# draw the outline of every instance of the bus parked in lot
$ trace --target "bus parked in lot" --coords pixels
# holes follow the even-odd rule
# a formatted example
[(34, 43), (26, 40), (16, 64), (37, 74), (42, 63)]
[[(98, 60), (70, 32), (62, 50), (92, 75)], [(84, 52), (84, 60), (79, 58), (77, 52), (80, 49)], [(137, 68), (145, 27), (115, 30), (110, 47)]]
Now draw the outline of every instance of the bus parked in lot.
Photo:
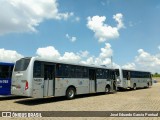
[(90, 66), (86, 65), (74, 64), (60, 62), (52, 61), (45, 59), (44, 59), (37, 57), (27, 57), (21, 59), (16, 62), (12, 77), (12, 89), (11, 87), (12, 94), (16, 95), (27, 96), (38, 98), (48, 97), (53, 96), (65, 96), (69, 99), (71, 99), (75, 97), (75, 95), (82, 94), (94, 93), (105, 92), (107, 93), (116, 91), (116, 84), (115, 71), (114, 69), (110, 69), (103, 66), (98, 66), (100, 67), (90, 65)]
[(0, 62), (0, 95), (10, 95), (11, 93), (11, 80), (12, 72), (14, 65), (13, 63), (8, 63)]
[(151, 73), (146, 71), (131, 70), (123, 69), (120, 68), (115, 70), (116, 71), (117, 81), (117, 88), (121, 89), (122, 88), (126, 89), (129, 88), (134, 89), (148, 87), (152, 85), (152, 80)]

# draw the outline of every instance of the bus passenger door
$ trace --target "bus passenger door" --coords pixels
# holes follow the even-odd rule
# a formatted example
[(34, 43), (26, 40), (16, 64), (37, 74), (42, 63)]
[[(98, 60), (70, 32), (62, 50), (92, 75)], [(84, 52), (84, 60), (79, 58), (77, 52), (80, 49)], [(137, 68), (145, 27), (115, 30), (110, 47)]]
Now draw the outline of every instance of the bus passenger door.
[(116, 77), (116, 73), (115, 72), (111, 70), (110, 73), (111, 87), (111, 92), (113, 92), (117, 91), (117, 86)]
[(89, 92), (91, 93), (95, 93), (96, 91), (96, 70), (94, 69), (89, 69)]
[(44, 97), (51, 96), (55, 95), (54, 94), (55, 79), (55, 66), (53, 65), (44, 65)]
[(130, 76), (130, 72), (127, 72), (127, 87), (131, 87), (131, 81)]

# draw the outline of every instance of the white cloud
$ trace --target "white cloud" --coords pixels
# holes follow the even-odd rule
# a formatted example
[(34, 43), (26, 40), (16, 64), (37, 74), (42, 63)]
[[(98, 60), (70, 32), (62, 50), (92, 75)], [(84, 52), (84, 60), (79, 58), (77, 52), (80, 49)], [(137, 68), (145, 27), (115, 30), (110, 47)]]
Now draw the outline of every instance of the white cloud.
[(73, 36), (74, 37), (69, 36), (69, 34), (67, 34), (65, 35), (67, 39), (68, 39), (72, 42), (74, 42), (78, 39), (77, 38)]
[(49, 59), (58, 60), (60, 57), (61, 56), (59, 52), (58, 53), (58, 49), (57, 51), (53, 46), (47, 46), (49, 47), (39, 48), (38, 47), (36, 54), (40, 57)]
[(81, 51), (77, 53), (69, 52), (65, 52), (64, 54), (60, 54), (53, 46), (50, 46), (42, 48), (38, 48), (36, 54), (40, 57), (41, 57), (54, 60), (58, 60), (66, 62), (75, 63), (81, 63), (91, 65), (91, 64), (98, 65), (102, 65), (111, 66), (111, 61), (110, 56), (112, 56), (113, 52), (112, 53), (111, 45), (108, 43), (106, 43), (104, 48), (101, 48), (101, 51), (97, 57), (92, 56), (92, 57), (89, 56), (89, 52), (87, 51)]
[(0, 48), (0, 61), (3, 62), (14, 62), (19, 59), (23, 57), (24, 56), (20, 54), (13, 50), (6, 50), (2, 48), (1, 50)]
[(13, 32), (36, 32), (36, 26), (37, 26), (43, 21), (46, 19), (54, 19), (58, 20), (63, 19), (65, 20), (74, 15), (71, 11), (71, 13), (59, 13), (58, 8), (58, 4), (56, 0), (1, 0), (0, 3), (1, 4), (0, 11), (0, 18), (1, 16), (0, 23), (0, 35)]
[(85, 60), (84, 60), (80, 62), (84, 64), (88, 64), (91, 65), (89, 64), (100, 65), (105, 65), (109, 67), (111, 67), (113, 64), (113, 66), (117, 66), (117, 64), (113, 63), (111, 63), (111, 57), (113, 54), (113, 50), (112, 52), (111, 45), (108, 43), (106, 43), (104, 48), (101, 48), (101, 51), (97, 57), (93, 56), (88, 58)]
[(79, 56), (84, 57), (88, 57), (89, 53), (88, 51), (79, 51), (81, 52), (77, 53)]
[(104, 2), (104, 0), (100, 2), (102, 6), (107, 6), (105, 5), (109, 6), (110, 5), (110, 1), (109, 0), (105, 0)]
[(94, 32), (95, 37), (98, 38), (99, 42), (103, 42), (109, 39), (119, 38), (117, 37), (119, 37), (119, 30), (124, 27), (124, 25), (122, 19), (123, 19), (123, 15), (121, 13), (117, 13), (119, 14), (113, 15), (113, 19), (118, 22), (117, 27), (112, 27), (104, 23), (106, 21), (106, 17), (104, 16), (98, 16), (88, 17), (87, 20), (88, 20), (87, 23), (87, 27)]
[(127, 69), (136, 69), (136, 67), (135, 63), (127, 63), (127, 64), (122, 66), (122, 68)]
[(123, 15), (121, 13), (117, 13), (119, 14), (113, 15), (113, 19), (116, 19), (114, 20), (118, 22), (117, 28), (118, 30), (125, 27), (124, 26), (122, 19), (123, 19)]
[(160, 59), (155, 55), (151, 55), (151, 54), (146, 52), (142, 49), (139, 49), (138, 51), (139, 55), (137, 57), (136, 55), (135, 61), (139, 64), (145, 65), (143, 66), (145, 67), (157, 67), (155, 66), (160, 65)]
[(56, 49), (52, 46), (47, 46), (49, 47), (39, 48), (38, 47), (36, 54), (40, 57), (51, 60), (59, 60), (65, 62), (78, 63), (81, 59), (82, 58), (78, 55), (72, 52), (65, 52), (64, 55), (61, 55), (57, 49)]
[(72, 52), (65, 52), (63, 56), (59, 58), (59, 60), (72, 63), (79, 63), (81, 59), (82, 58), (78, 55)]
[(111, 50), (111, 45), (108, 43), (106, 43), (105, 46), (105, 48), (101, 48), (101, 52), (99, 57), (102, 58), (111, 57), (113, 53), (112, 48)]
[(76, 17), (75, 20), (75, 21), (79, 22), (80, 21), (80, 17)]
[(151, 54), (147, 52), (142, 49), (139, 49), (138, 52), (138, 56), (135, 57), (135, 63), (137, 64), (137, 68), (140, 69), (149, 71), (154, 72), (160, 72), (159, 65), (160, 67), (160, 54), (152, 55)]

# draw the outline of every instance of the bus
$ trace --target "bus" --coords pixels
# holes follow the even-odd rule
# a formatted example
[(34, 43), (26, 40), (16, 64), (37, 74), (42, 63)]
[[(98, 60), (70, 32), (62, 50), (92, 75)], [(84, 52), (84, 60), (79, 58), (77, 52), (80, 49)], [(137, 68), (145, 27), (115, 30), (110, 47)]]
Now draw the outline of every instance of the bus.
[(99, 66), (78, 64), (74, 64), (56, 61), (53, 61), (45, 59), (38, 57), (26, 57), (16, 61), (16, 62), (12, 77), (12, 86), (11, 90), (12, 94), (16, 95), (25, 96), (36, 98), (41, 98), (55, 96), (53, 97), (61, 96), (65, 96), (69, 99), (74, 99), (75, 95), (84, 94), (94, 93), (105, 92), (103, 93), (115, 92), (117, 88), (116, 85), (115, 71), (114, 69), (110, 69), (103, 66)]
[(12, 72), (14, 65), (13, 63), (8, 63), (0, 62), (0, 95), (11, 95), (11, 80)]
[(147, 87), (148, 89), (150, 85), (151, 87), (152, 83), (152, 77), (150, 72), (144, 71), (132, 70), (124, 69), (118, 68), (120, 69), (115, 69), (117, 78), (117, 88), (120, 89), (126, 89), (128, 88), (136, 90), (138, 88), (142, 88)]

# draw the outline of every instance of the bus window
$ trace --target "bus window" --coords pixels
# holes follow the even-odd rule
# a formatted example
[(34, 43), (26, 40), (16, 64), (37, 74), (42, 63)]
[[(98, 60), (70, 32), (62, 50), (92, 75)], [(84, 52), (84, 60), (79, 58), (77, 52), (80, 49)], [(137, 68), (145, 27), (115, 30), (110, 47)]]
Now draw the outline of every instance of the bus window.
[(6, 66), (0, 65), (0, 78), (3, 79), (9, 78), (9, 73), (10, 75), (9, 70), (9, 66)]
[(42, 73), (42, 69), (41, 62), (37, 61), (34, 62), (33, 76), (35, 78), (42, 78), (43, 74)]
[(61, 77), (64, 78), (64, 77), (68, 78), (69, 76), (69, 71), (68, 73), (70, 66), (69, 65), (63, 64), (56, 64), (56, 75), (57, 77)]
[(30, 60), (30, 58), (25, 58), (21, 59), (16, 62), (15, 69), (14, 71), (25, 71), (27, 68), (29, 64)]

